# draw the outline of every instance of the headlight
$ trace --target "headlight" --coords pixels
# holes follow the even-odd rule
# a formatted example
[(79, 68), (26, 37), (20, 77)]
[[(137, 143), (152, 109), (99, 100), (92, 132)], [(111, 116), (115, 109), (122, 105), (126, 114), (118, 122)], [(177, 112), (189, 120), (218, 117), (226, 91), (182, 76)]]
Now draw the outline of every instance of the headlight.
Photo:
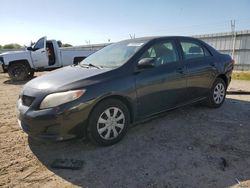
[(72, 91), (62, 92), (50, 94), (44, 98), (40, 105), (40, 109), (51, 108), (51, 107), (55, 107), (60, 105), (77, 99), (83, 95), (85, 95), (84, 94), (86, 90), (74, 90)]

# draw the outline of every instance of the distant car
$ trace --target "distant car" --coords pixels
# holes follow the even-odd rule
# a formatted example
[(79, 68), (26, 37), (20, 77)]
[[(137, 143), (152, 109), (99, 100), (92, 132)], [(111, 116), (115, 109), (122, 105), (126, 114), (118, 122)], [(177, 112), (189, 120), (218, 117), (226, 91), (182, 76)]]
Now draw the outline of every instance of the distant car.
[(18, 115), (18, 121), (23, 130), (30, 136), (36, 138), (58, 140), (68, 139), (80, 136), (87, 136), (94, 142), (101, 145), (110, 145), (119, 141), (126, 133), (128, 125), (165, 111), (192, 103), (206, 101), (209, 106), (216, 108), (223, 104), (226, 94), (226, 89), (230, 82), (234, 62), (229, 55), (221, 54), (213, 48), (200, 40), (188, 37), (150, 37), (127, 40), (112, 44), (89, 56), (76, 66), (68, 66), (32, 80), (25, 85), (17, 103)]

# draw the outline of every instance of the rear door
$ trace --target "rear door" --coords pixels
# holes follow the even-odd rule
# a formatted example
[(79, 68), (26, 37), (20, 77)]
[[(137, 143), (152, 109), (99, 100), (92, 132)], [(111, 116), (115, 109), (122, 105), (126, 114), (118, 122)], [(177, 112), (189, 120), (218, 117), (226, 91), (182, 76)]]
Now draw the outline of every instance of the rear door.
[(138, 103), (138, 115), (143, 117), (151, 114), (155, 113), (177, 106), (185, 101), (186, 89), (186, 85), (185, 68), (180, 60), (176, 45), (174, 40), (165, 40), (156, 42), (146, 49), (138, 60), (145, 58), (155, 58), (154, 67), (142, 70), (137, 70), (136, 81), (136, 88)]
[(208, 50), (203, 44), (196, 40), (188, 39), (179, 39), (179, 43), (182, 53), (183, 62), (186, 66), (187, 68), (187, 77), (188, 75), (187, 84), (187, 94), (189, 99), (192, 100), (200, 98), (207, 96), (208, 93), (212, 84), (214, 76), (214, 74), (216, 74), (215, 62), (214, 58)]
[(43, 67), (43, 68), (48, 66), (48, 62), (49, 62), (48, 58), (48, 54), (46, 48), (46, 37), (42, 37), (44, 38), (39, 39), (36, 43), (33, 48), (33, 51), (31, 51), (31, 56), (33, 63), (34, 67), (36, 68)]

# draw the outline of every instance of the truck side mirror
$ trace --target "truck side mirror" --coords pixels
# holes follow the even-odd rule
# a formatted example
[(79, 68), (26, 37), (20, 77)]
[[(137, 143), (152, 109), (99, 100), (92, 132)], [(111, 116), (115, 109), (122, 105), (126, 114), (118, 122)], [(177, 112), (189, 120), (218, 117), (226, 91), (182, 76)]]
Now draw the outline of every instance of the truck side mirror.
[(28, 49), (26, 50), (33, 51), (33, 49), (31, 46), (26, 48)]

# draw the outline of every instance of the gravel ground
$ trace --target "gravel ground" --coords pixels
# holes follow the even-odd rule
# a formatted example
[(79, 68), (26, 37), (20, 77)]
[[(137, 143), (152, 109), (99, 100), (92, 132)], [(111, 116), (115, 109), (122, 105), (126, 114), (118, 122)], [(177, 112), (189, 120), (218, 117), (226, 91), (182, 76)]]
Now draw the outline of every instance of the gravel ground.
[(232, 80), (231, 83), (228, 88), (229, 91), (241, 91), (249, 93), (250, 91), (250, 81), (242, 80)]
[[(108, 147), (98, 147), (84, 140), (75, 140), (60, 142), (43, 142), (31, 140), (17, 125), (15, 113), (15, 103), (24, 82), (18, 83), (12, 83), (6, 74), (0, 74), (0, 187), (126, 187), (163, 187), (167, 188), (206, 187), (250, 187), (250, 102), (250, 95), (228, 95), (224, 105), (218, 109), (212, 109), (199, 105), (185, 107), (172, 111), (146, 122), (138, 124), (130, 128), (126, 137), (118, 144)], [(49, 166), (56, 158), (63, 159), (76, 159), (84, 161), (83, 169), (78, 170), (54, 170)], [(246, 82), (245, 87), (249, 87), (250, 82)]]

